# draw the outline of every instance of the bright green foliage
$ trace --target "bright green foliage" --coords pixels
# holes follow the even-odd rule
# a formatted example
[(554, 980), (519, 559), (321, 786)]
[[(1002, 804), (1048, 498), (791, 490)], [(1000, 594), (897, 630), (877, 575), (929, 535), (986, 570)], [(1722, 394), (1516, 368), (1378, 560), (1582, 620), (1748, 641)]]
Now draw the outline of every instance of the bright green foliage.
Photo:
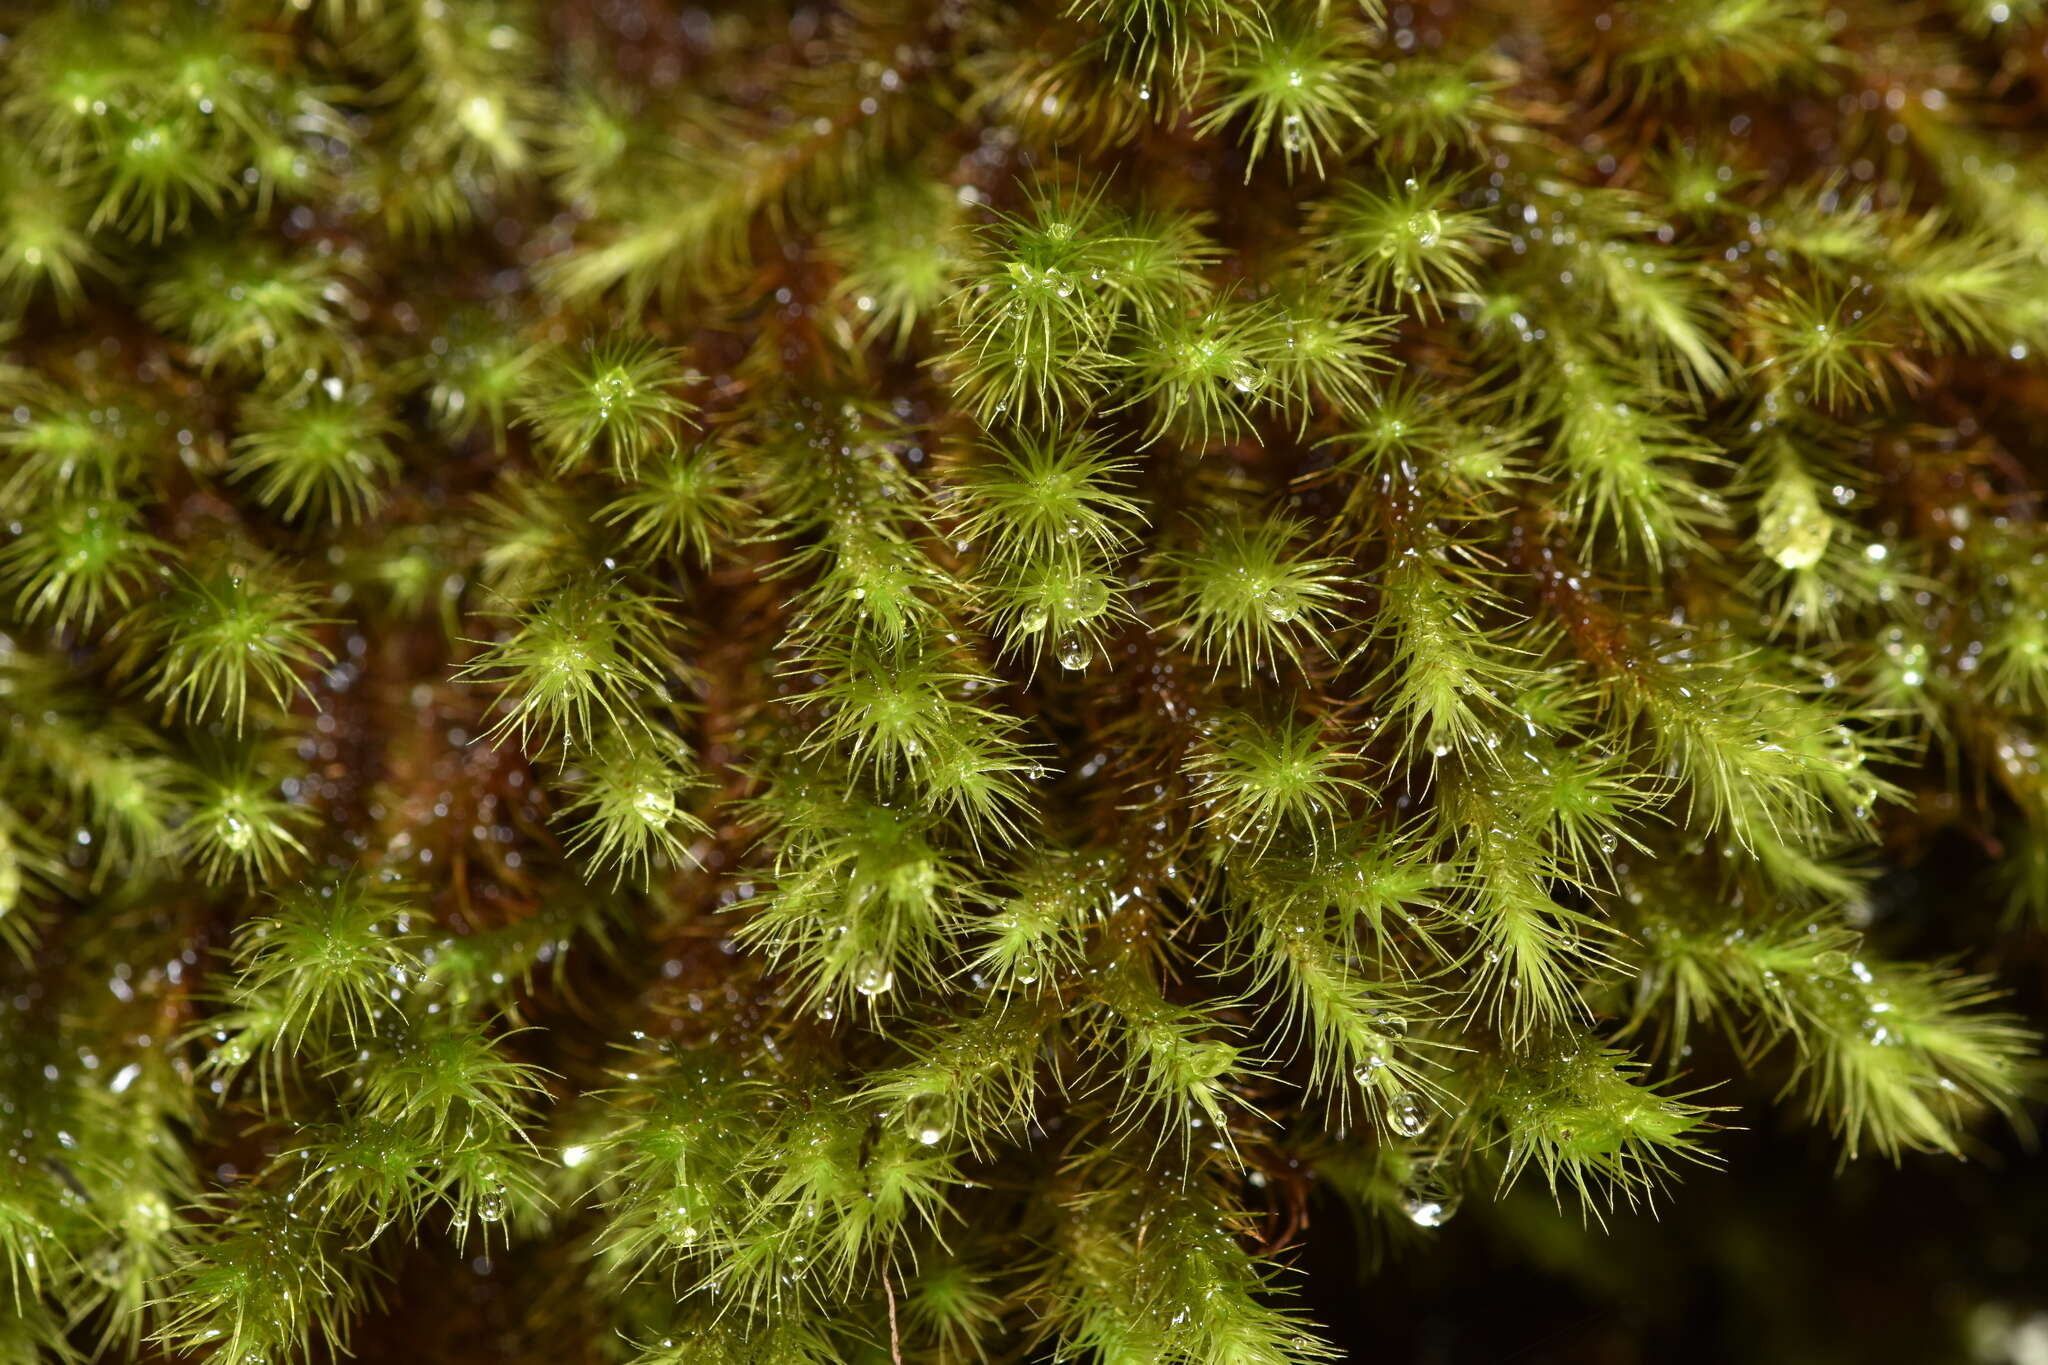
[(1474, 271), (1480, 247), (1500, 234), (1478, 213), (1446, 206), (1457, 198), (1462, 187), (1434, 167), (1413, 168), (1396, 183), (1391, 183), (1392, 169), (1383, 165), (1367, 170), (1363, 180), (1345, 187), (1319, 207), (1315, 235), (1333, 270), (1353, 281), (1370, 303), (1400, 307), (1411, 301), (1430, 313), (1441, 311), (1445, 291), (1471, 292), (1476, 286)]
[(1343, 595), (1337, 560), (1296, 552), (1303, 527), (1281, 518), (1241, 519), (1227, 515), (1188, 530), (1197, 547), (1164, 555), (1163, 564), (1172, 575), (1170, 603), (1176, 624), (1187, 632), (1192, 652), (1220, 670), (1226, 666), (1248, 671), (1283, 656), (1300, 662), (1303, 642), (1320, 643)]
[(206, 754), (196, 766), (195, 784), (181, 830), (186, 854), (209, 880), (222, 881), (239, 874), (252, 883), (271, 881), (307, 852), (297, 832), (312, 820), (312, 812), (275, 794), (261, 753), (245, 751)]
[(159, 326), (180, 331), (191, 342), (193, 358), (204, 371), (226, 368), (262, 373), (281, 383), (296, 384), (308, 370), (348, 372), (354, 358), (337, 323), (353, 299), (348, 257), (329, 252), (283, 257), (266, 242), (252, 251), (242, 244), (202, 243), (186, 249), (163, 266), (143, 296), (144, 314)]
[(1342, 774), (1345, 768), (1358, 764), (1359, 755), (1332, 748), (1320, 741), (1314, 726), (1290, 719), (1274, 724), (1241, 715), (1218, 722), (1209, 749), (1194, 756), (1192, 770), (1204, 819), (1215, 823), (1223, 837), (1236, 844), (1251, 844), (1257, 852), (1282, 832), (1306, 840), (1313, 848), (1325, 840), (1333, 814), (1345, 807), (1354, 792), (1365, 792), (1365, 784)]
[(128, 664), (150, 679), (145, 697), (190, 720), (223, 719), (238, 733), (242, 730), (251, 695), (281, 705), (305, 685), (302, 672), (325, 661), (328, 653), (312, 632), (321, 623), (308, 592), (286, 581), (271, 565), (228, 558), (199, 571), (181, 571), (139, 627)]
[(111, 609), (126, 609), (155, 564), (152, 555), (161, 544), (141, 529), (139, 508), (120, 500), (80, 497), (45, 506), (33, 527), (28, 527), (0, 552), (0, 582), (17, 590), (15, 602), (18, 615), (27, 620), (46, 618), (58, 624), (90, 628), (95, 618)]
[(2039, 1047), (2026, 957), (2048, 918), (2048, 530), (2042, 528), (2048, 278), (2039, 0), (1650, 0), (1341, 4), (1331, 0), (1081, 0), (545, 6), (519, 0), (121, 1), (14, 7), (0, 24), (0, 990), (0, 1359), (287, 1363), (473, 1355), (665, 1365), (1305, 1365), (1377, 1349), (1289, 1302), (1293, 1265), (1329, 1275), (1329, 1210), (1349, 1208), (1368, 1254), (1427, 1251), (1453, 1213), (1534, 1247), (1716, 1180), (1729, 1128), (1807, 1127), (1842, 1160), (1973, 1154), (2028, 1121)]
[(1236, 122), (1243, 126), (1247, 148), (1247, 181), (1262, 153), (1277, 145), (1290, 178), (1300, 162), (1323, 174), (1323, 151), (1373, 131), (1365, 116), (1371, 68), (1362, 58), (1362, 30), (1320, 15), (1281, 13), (1272, 27), (1241, 36), (1226, 52), (1215, 74), (1227, 93), (1204, 115), (1199, 125), (1207, 132)]
[(525, 402), (525, 416), (557, 469), (574, 468), (601, 446), (617, 471), (629, 476), (689, 407), (670, 391), (681, 377), (673, 356), (648, 343), (614, 338), (556, 358), (535, 381), (531, 397)]
[(600, 518), (607, 524), (622, 527), (624, 544), (658, 558), (677, 557), (708, 564), (715, 543), (730, 539), (741, 521), (745, 503), (737, 496), (730, 462), (714, 449), (678, 449), (665, 454), (636, 476), (626, 492), (606, 507)]
[(241, 414), (244, 431), (231, 466), (234, 475), (251, 480), (258, 500), (291, 519), (305, 512), (340, 521), (362, 520), (382, 498), (383, 485), (398, 472), (399, 462), (387, 443), (399, 428), (376, 405), (375, 390), (363, 385), (351, 390), (332, 378), (314, 389), (286, 395), (258, 394), (247, 401)]
[(662, 633), (667, 620), (658, 600), (625, 591), (621, 585), (593, 576), (579, 577), (517, 617), (515, 626), (503, 638), (488, 644), (462, 669), (462, 676), (499, 685), (500, 718), (494, 730), (542, 745), (558, 739), (588, 745), (602, 725), (627, 735), (647, 725), (637, 708), (643, 699), (663, 694), (662, 673), (670, 655)]
[(588, 773), (573, 784), (574, 799), (564, 807), (564, 815), (579, 821), (566, 846), (588, 860), (594, 869), (612, 868), (615, 882), (633, 871), (644, 878), (657, 852), (668, 862), (681, 862), (689, 857), (683, 836), (708, 832), (686, 807), (694, 782), (686, 755), (679, 752), (663, 754), (653, 745), (628, 743), (614, 737), (593, 747)]

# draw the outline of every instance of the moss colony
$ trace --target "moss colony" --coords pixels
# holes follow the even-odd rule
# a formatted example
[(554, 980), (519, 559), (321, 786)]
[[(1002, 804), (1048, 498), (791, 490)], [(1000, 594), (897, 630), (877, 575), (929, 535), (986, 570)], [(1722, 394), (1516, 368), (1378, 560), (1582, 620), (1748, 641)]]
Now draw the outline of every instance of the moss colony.
[[(1310, 1362), (1369, 1350), (1302, 1307), (1302, 1283), (1432, 1251), (1454, 1211), (1533, 1188), (1548, 1220), (1596, 1227), (1714, 1172), (1736, 1130), (1811, 1128), (1808, 1170), (1969, 1152), (2023, 1120), (2036, 1040), (1996, 968), (2048, 916), (2048, 535), (2041, 524), (2048, 312), (2043, 0), (1425, 0), (965, 0), (533, 6), (484, 0), (0, 6), (0, 514), (0, 934), (5, 940), (0, 1358), (272, 1364), (326, 1358), (682, 1362)], [(1955, 844), (1980, 850), (1935, 903), (1976, 926), (1960, 945), (1881, 910), (1899, 871)], [(1296, 1249), (1350, 1209), (1360, 1240), (1302, 1273)], [(465, 1288), (496, 1268), (495, 1337)], [(407, 1346), (390, 1313), (448, 1320)]]

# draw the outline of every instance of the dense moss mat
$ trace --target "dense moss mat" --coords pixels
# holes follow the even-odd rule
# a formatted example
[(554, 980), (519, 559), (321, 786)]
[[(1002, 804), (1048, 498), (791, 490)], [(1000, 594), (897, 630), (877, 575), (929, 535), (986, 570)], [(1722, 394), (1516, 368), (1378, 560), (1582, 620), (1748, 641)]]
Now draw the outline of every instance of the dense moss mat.
[(2041, 0), (1366, 0), (850, 0), (838, 5), (229, 0), (0, 6), (0, 1130), (0, 1360), (910, 1362), (2023, 1358), (2040, 1304), (2029, 1138), (2048, 899), (2048, 538), (2040, 520), (2048, 410), (2048, 6)]

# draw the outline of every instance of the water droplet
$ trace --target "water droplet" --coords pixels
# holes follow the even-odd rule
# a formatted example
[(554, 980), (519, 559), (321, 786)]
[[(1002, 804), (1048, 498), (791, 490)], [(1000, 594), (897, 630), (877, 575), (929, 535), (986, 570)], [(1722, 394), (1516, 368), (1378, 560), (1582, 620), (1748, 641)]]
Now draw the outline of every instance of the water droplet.
[(924, 1094), (912, 1098), (902, 1109), (899, 1120), (905, 1133), (922, 1146), (935, 1146), (944, 1138), (947, 1127), (947, 1107), (941, 1096), (934, 1094)]
[(1404, 1192), (1402, 1203), (1404, 1211), (1415, 1225), (1425, 1228), (1435, 1228), (1440, 1226), (1455, 1214), (1458, 1204), (1457, 1196), (1441, 1190), (1425, 1191)]
[(894, 986), (894, 972), (881, 958), (871, 958), (862, 965), (856, 977), (855, 988), (863, 997), (872, 998), (885, 994)]
[(1101, 614), (1108, 607), (1109, 593), (1107, 585), (1099, 578), (1091, 576), (1077, 579), (1070, 587), (1063, 601), (1062, 606), (1067, 615), (1078, 620), (1087, 620)]
[(695, 1225), (690, 1209), (684, 1205), (678, 1205), (666, 1216), (667, 1232), (672, 1242), (681, 1245), (688, 1245), (694, 1243), (700, 1235), (700, 1229)]
[(634, 795), (633, 802), (634, 810), (645, 823), (652, 826), (666, 825), (675, 818), (676, 808), (672, 795), (657, 788), (642, 788)]
[(229, 851), (239, 853), (247, 851), (255, 840), (254, 827), (238, 816), (228, 813), (221, 822), (221, 841)]
[(1282, 138), (1285, 149), (1290, 154), (1299, 153), (1303, 150), (1306, 139), (1305, 123), (1299, 114), (1288, 114), (1282, 120)]
[(1797, 571), (1811, 568), (1821, 560), (1831, 540), (1834, 525), (1821, 507), (1817, 497), (1807, 485), (1802, 483), (1773, 501), (1760, 521), (1756, 537), (1758, 547), (1782, 568)]
[(1421, 1136), (1429, 1126), (1429, 1116), (1416, 1096), (1407, 1092), (1402, 1092), (1394, 1097), (1388, 1105), (1387, 1116), (1390, 1127), (1399, 1135), (1412, 1138)]
[(1260, 606), (1266, 616), (1277, 625), (1293, 622), (1298, 613), (1299, 602), (1296, 594), (1290, 587), (1269, 587), (1260, 594)]
[(485, 1191), (478, 1200), (478, 1215), (485, 1223), (499, 1223), (505, 1215), (506, 1199), (502, 1190), (492, 1188)]
[(1059, 640), (1056, 651), (1057, 660), (1061, 667), (1070, 671), (1080, 671), (1086, 669), (1092, 661), (1094, 651), (1086, 637), (1077, 632), (1070, 632)]

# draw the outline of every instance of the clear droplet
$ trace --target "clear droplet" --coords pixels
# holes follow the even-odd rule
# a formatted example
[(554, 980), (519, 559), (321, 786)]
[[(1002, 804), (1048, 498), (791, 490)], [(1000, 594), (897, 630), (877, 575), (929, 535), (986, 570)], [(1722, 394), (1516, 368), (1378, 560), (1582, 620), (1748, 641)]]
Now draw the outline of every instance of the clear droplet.
[(936, 1146), (945, 1136), (947, 1125), (947, 1108), (943, 1099), (934, 1093), (913, 1097), (903, 1108), (899, 1120), (906, 1134), (921, 1145)]
[(1290, 153), (1298, 153), (1303, 150), (1306, 138), (1305, 124), (1300, 115), (1288, 114), (1282, 120), (1282, 138), (1285, 149)]
[(657, 788), (640, 789), (633, 798), (633, 807), (638, 816), (647, 824), (653, 826), (665, 825), (674, 819), (676, 812), (675, 803), (671, 794)]
[(1404, 1192), (1402, 1203), (1404, 1211), (1416, 1226), (1435, 1229), (1451, 1218), (1457, 1210), (1459, 1202), (1455, 1194), (1441, 1190)]
[(220, 826), (222, 843), (231, 852), (239, 853), (247, 851), (254, 841), (255, 835), (253, 827), (239, 816), (228, 813), (223, 819)]
[(485, 1223), (496, 1223), (501, 1221), (505, 1215), (506, 1201), (503, 1191), (492, 1187), (486, 1190), (478, 1200), (478, 1215)]
[(1061, 638), (1057, 645), (1056, 656), (1060, 666), (1070, 671), (1080, 671), (1086, 669), (1092, 661), (1093, 650), (1086, 637), (1078, 632), (1069, 632)]
[(1388, 1106), (1388, 1121), (1393, 1130), (1401, 1136), (1412, 1138), (1421, 1136), (1429, 1126), (1429, 1115), (1417, 1097), (1407, 1092), (1402, 1092), (1394, 1097)]
[(863, 997), (872, 998), (887, 993), (894, 985), (894, 973), (885, 962), (877, 958), (868, 961), (862, 965), (856, 977), (855, 984), (857, 990)]
[(667, 1214), (667, 1231), (672, 1241), (680, 1245), (688, 1245), (694, 1243), (700, 1235), (700, 1230), (696, 1225), (690, 1209), (686, 1206), (679, 1205)]
[(1109, 597), (1108, 587), (1102, 580), (1091, 576), (1078, 579), (1071, 585), (1062, 604), (1067, 614), (1074, 619), (1085, 620), (1098, 615), (1107, 608)]
[(1759, 524), (1756, 538), (1759, 548), (1782, 568), (1797, 571), (1811, 568), (1821, 560), (1832, 538), (1833, 524), (1808, 485), (1802, 483), (1791, 486), (1772, 502)]

